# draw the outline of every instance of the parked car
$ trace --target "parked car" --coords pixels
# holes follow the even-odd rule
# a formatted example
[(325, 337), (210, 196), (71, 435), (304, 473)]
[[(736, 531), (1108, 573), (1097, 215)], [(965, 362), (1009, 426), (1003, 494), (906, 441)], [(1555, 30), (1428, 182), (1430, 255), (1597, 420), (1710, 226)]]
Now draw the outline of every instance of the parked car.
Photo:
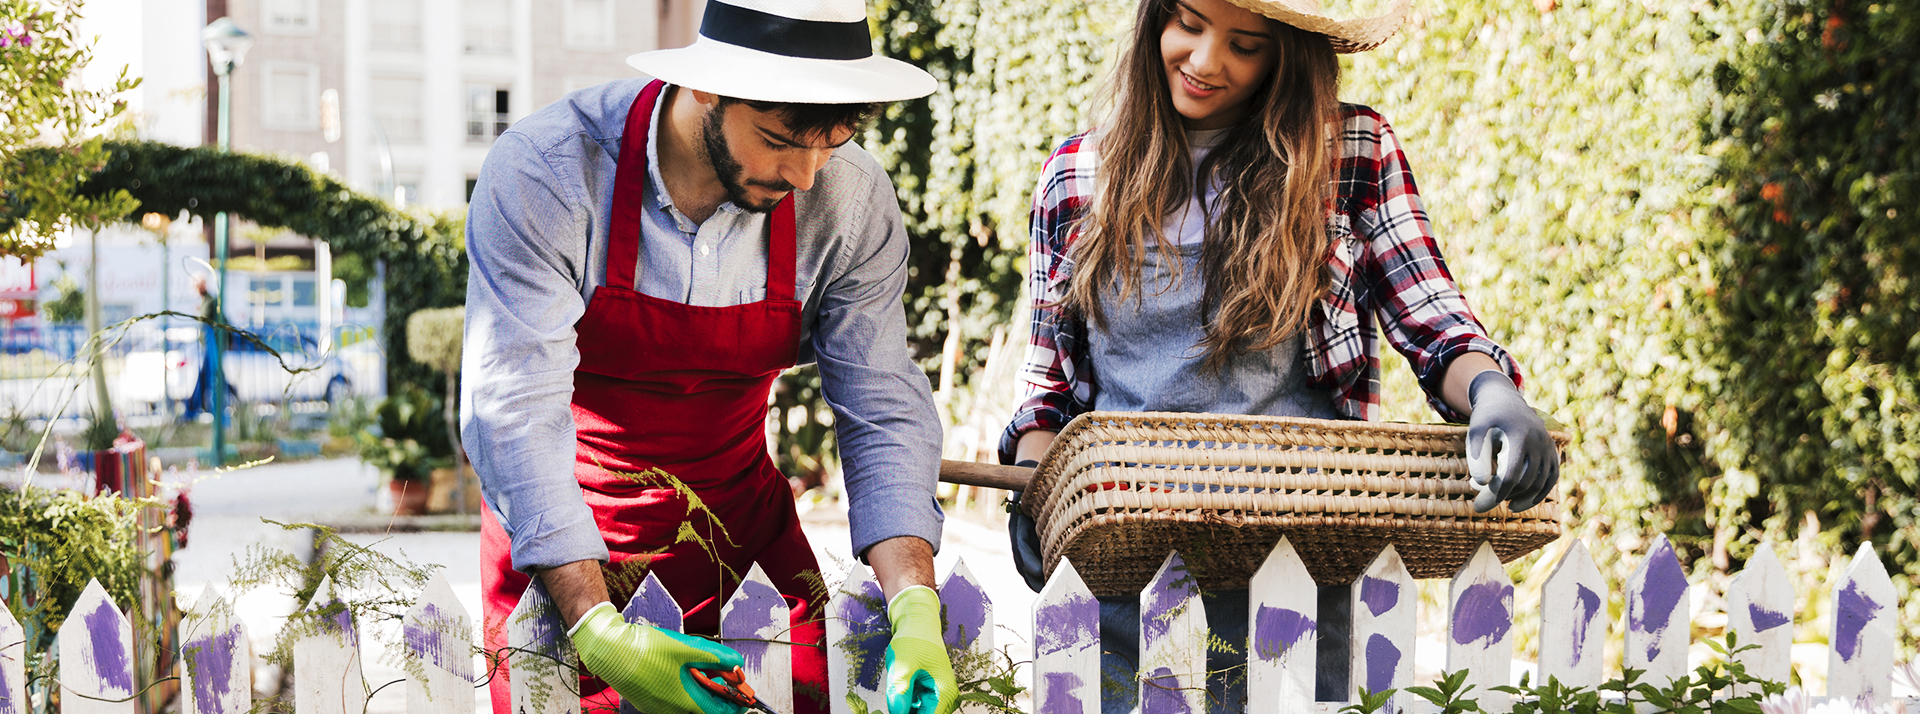
[[(322, 352), (311, 337), (288, 330), (258, 335), (259, 342), (238, 336), (231, 336), (222, 357), (229, 399), (238, 402), (283, 402), (322, 401), (336, 403), (352, 396), (355, 371), (339, 354)], [(174, 328), (168, 350), (161, 351), (158, 340), (140, 346), (126, 356), (114, 397), (123, 404), (143, 404), (156, 409), (163, 398), (182, 401), (192, 395), (204, 350), (204, 339), (199, 328)]]

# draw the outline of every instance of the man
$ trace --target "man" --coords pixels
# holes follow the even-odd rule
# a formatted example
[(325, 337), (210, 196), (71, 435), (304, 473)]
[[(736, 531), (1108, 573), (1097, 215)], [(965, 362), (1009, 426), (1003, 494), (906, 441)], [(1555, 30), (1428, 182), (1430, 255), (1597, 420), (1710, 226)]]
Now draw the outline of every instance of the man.
[[(628, 63), (658, 80), (619, 81), (577, 92), (521, 121), (498, 138), (475, 187), (468, 220), (470, 271), (463, 387), (463, 433), (487, 497), (481, 559), (488, 648), (503, 653), (506, 617), (535, 576), (555, 601), (589, 673), (582, 690), (589, 705), (613, 703), (611, 689), (646, 713), (741, 711), (695, 685), (688, 669), (730, 670), (742, 656), (720, 643), (623, 622), (616, 608), (650, 572), (659, 578), (685, 612), (688, 632), (715, 635), (721, 606), (756, 563), (775, 584), (794, 612), (794, 660), (798, 709), (824, 712), (825, 660), (818, 567), (799, 524), (788, 485), (768, 456), (764, 430), (770, 386), (783, 369), (817, 361), (839, 437), (854, 550), (870, 564), (886, 596), (894, 635), (886, 653), (889, 711), (944, 714), (954, 708), (956, 685), (942, 640), (931, 562), (943, 518), (933, 496), (941, 437), (926, 378), (909, 357), (901, 298), (907, 274), (905, 233), (892, 186), (873, 158), (849, 141), (881, 103), (920, 97), (935, 89), (933, 77), (904, 63), (873, 55), (861, 0), (709, 0), (695, 45), (632, 56)], [(492, 678), (494, 712), (509, 711), (506, 666)]]

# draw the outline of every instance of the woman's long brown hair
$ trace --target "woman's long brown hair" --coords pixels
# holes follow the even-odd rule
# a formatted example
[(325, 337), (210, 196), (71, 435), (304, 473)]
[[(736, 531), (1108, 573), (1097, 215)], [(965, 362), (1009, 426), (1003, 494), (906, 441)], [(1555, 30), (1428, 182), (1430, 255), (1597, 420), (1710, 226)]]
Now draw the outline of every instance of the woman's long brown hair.
[[(1265, 86), (1248, 99), (1253, 108), (1198, 167), (1193, 166), (1181, 118), (1173, 105), (1159, 39), (1175, 9), (1175, 0), (1141, 0), (1132, 42), (1112, 76), (1106, 120), (1094, 136), (1099, 157), (1095, 196), (1068, 255), (1076, 265), (1064, 305), (1104, 325), (1099, 291), (1117, 288), (1119, 300), (1140, 299), (1143, 263), (1149, 239), (1168, 254), (1173, 247), (1161, 229), (1166, 216), (1191, 198), (1203, 173), (1222, 182), (1204, 237), (1201, 264), (1205, 289), (1201, 314), (1209, 316), (1201, 344), (1209, 367), (1219, 369), (1233, 352), (1266, 350), (1307, 329), (1314, 304), (1328, 291), (1326, 222), (1334, 158), (1333, 135), (1337, 113), (1338, 61), (1326, 36), (1273, 21), (1276, 65)], [(1179, 279), (1180, 263), (1174, 260), (1175, 281)]]

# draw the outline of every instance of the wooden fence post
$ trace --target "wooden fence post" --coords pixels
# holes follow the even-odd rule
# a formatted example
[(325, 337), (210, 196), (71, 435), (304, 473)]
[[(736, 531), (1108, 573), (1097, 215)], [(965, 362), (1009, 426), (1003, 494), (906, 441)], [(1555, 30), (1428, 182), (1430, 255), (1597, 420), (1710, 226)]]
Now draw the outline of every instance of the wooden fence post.
[(1101, 705), (1101, 682), (1099, 620), (1099, 606), (1072, 563), (1063, 558), (1033, 604), (1033, 636), (1035, 656), (1033, 667), (1033, 700), (1037, 714), (1099, 714)]
[(442, 575), (437, 570), (430, 578), (414, 607), (408, 610), (404, 618), (405, 666), (410, 675), (407, 685), (408, 713), (413, 714), (471, 714), (475, 704), (473, 689), (472, 621)]
[(251, 708), (251, 644), (242, 623), (235, 619), (231, 604), (221, 598), (209, 583), (195, 603), (189, 620), (191, 624), (182, 644), (180, 665), (183, 675), (181, 693), (186, 714), (239, 714)]
[(1539, 638), (1539, 685), (1552, 678), (1573, 687), (1595, 687), (1603, 682), (1603, 654), (1608, 618), (1603, 617), (1607, 610), (1608, 589), (1586, 546), (1580, 540), (1574, 540), (1545, 583), (1541, 601), (1541, 632)]
[(25, 687), (26, 632), (13, 615), (8, 604), (0, 600), (0, 714), (27, 714), (31, 705)]
[[(674, 632), (684, 632), (684, 613), (653, 571), (649, 572), (621, 612), (626, 622), (644, 624)], [(642, 714), (638, 709), (623, 700), (620, 709), (621, 714)]]
[(829, 704), (834, 714), (850, 714), (853, 710), (849, 701), (859, 699), (869, 712), (886, 712), (883, 677), (885, 651), (891, 637), (890, 624), (886, 617), (884, 594), (865, 566), (857, 563), (827, 606), (828, 675)]
[[(1350, 668), (1350, 693), (1363, 686), (1370, 692), (1404, 688), (1410, 684), (1416, 636), (1416, 601), (1415, 584), (1395, 548), (1389, 544), (1376, 558), (1353, 586)], [(1397, 693), (1384, 705), (1383, 714), (1394, 714), (1402, 710), (1407, 695)]]
[(1624, 591), (1626, 602), (1623, 667), (1644, 670), (1642, 681), (1664, 687), (1686, 673), (1687, 649), (1690, 642), (1690, 617), (1689, 582), (1666, 535), (1657, 538), (1642, 564), (1632, 574)]
[[(956, 561), (953, 569), (940, 585), (938, 594), (941, 602), (945, 627), (943, 638), (956, 670), (964, 672), (969, 661), (981, 667), (991, 667), (994, 663), (993, 635), (994, 623), (992, 603), (975, 577), (962, 561)], [(970, 704), (959, 708), (960, 712), (971, 714), (985, 714), (988, 710), (984, 704)]]
[(1511, 696), (1491, 689), (1508, 684), (1513, 651), (1511, 631), (1514, 618), (1514, 586), (1490, 544), (1483, 540), (1474, 555), (1457, 573), (1450, 586), (1446, 669), (1451, 672), (1468, 671), (1466, 683), (1472, 685), (1474, 697), (1488, 714), (1504, 714), (1511, 710)]
[(1294, 547), (1283, 535), (1251, 580), (1249, 587), (1248, 714), (1277, 714), (1312, 711), (1314, 706), (1317, 656), (1318, 603), (1317, 588)]
[[(1725, 599), (1730, 630), (1737, 635), (1737, 647), (1755, 645), (1760, 648), (1739, 653), (1733, 656), (1745, 666), (1749, 674), (1770, 681), (1789, 682), (1790, 658), (1795, 607), (1795, 593), (1772, 547), (1763, 544), (1729, 585)], [(1756, 694), (1760, 692), (1759, 685), (1738, 685), (1734, 694)]]
[(137, 710), (133, 699), (135, 683), (131, 625), (97, 580), (90, 580), (57, 636), (60, 665), (57, 676), (63, 690), (62, 707), (63, 714), (132, 714)]
[[(352, 614), (334, 594), (330, 576), (325, 576), (305, 609), (310, 617), (318, 617), (315, 630), (295, 640), (292, 647), (295, 674), (295, 714), (356, 714), (362, 711), (370, 694), (362, 673), (357, 627)], [(339, 611), (328, 615), (323, 612), (331, 607)]]
[(1884, 706), (1889, 701), (1898, 609), (1895, 592), (1891, 579), (1870, 543), (1862, 543), (1844, 572), (1842, 579), (1833, 586), (1833, 626), (1826, 691), (1830, 698), (1863, 699), (1875, 707)]
[(1205, 711), (1207, 699), (1207, 624), (1202, 599), (1196, 582), (1178, 552), (1171, 552), (1140, 595), (1140, 627), (1138, 679), (1139, 706), (1141, 712)]
[(507, 639), (510, 651), (499, 655), (508, 659), (505, 667), (496, 667), (495, 671), (509, 673), (512, 710), (517, 714), (574, 714), (580, 711), (579, 684), (576, 655), (562, 618), (539, 578), (534, 578), (507, 619)]
[(755, 563), (723, 609), (719, 631), (727, 645), (740, 652), (745, 660), (744, 671), (747, 682), (754, 688), (759, 698), (775, 711), (784, 713), (794, 711), (791, 646), (784, 643), (792, 640), (790, 608), (759, 564)]

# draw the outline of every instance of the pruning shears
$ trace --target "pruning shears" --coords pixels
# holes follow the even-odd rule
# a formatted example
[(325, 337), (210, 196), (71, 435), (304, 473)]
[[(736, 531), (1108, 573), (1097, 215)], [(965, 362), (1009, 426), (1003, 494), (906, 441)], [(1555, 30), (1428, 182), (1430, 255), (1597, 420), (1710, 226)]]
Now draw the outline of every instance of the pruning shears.
[(704, 670), (697, 668), (690, 668), (691, 675), (704, 687), (717, 696), (728, 701), (765, 714), (778, 714), (763, 702), (758, 699), (752, 687), (745, 682), (743, 668), (737, 666), (730, 670)]

